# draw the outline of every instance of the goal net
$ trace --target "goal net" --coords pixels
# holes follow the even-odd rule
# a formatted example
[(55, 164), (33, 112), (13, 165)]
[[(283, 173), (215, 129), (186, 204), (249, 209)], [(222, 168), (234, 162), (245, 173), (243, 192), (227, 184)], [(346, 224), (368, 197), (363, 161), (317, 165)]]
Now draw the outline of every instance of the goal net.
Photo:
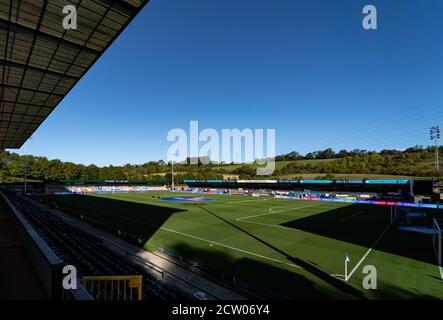
[(442, 254), (443, 222), (443, 218), (435, 218), (433, 214), (421, 211), (417, 211), (417, 208), (393, 206), (391, 208), (391, 223), (397, 225), (398, 229), (411, 232), (411, 231), (431, 235), (434, 249), (438, 265), (442, 266)]
[(391, 223), (395, 223), (399, 225), (422, 226), (424, 226), (425, 221), (428, 218), (426, 212), (418, 211), (415, 208), (395, 206), (392, 206), (390, 216), (391, 214)]
[(410, 208), (404, 207), (395, 206), (391, 206), (391, 223), (395, 223), (401, 225), (410, 225), (411, 223), (411, 219)]

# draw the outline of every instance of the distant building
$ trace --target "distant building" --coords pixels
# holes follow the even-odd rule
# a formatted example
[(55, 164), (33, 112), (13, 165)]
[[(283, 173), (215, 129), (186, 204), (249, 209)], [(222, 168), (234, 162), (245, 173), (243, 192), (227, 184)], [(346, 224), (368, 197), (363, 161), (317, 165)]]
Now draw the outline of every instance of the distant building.
[(433, 187), (432, 202), (439, 203), (443, 203), (443, 180), (438, 181), (434, 182)]

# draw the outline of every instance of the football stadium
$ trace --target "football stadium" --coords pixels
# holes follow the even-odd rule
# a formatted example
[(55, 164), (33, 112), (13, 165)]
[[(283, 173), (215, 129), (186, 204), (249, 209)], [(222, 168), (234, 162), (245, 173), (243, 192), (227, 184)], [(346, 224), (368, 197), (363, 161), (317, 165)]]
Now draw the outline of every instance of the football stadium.
[[(335, 152), (331, 149), (302, 155), (293, 152), (277, 157), (275, 171), (269, 177), (255, 175), (258, 161), (207, 164), (199, 157), (196, 163), (173, 161), (150, 161), (143, 165), (101, 166), (77, 164), (7, 151), (22, 148), (40, 129), (63, 101), (77, 94), (80, 83), (117, 39), (129, 35), (124, 31), (143, 10), (149, 10), (148, 0), (77, 0), (68, 2), (60, 0), (5, 0), (0, 3), (1, 108), (0, 113), (1, 182), (0, 189), (0, 300), (18, 300), (123, 301), (127, 300), (184, 303), (205, 300), (265, 301), (312, 300), (441, 300), (443, 277), (443, 182), (438, 159), (442, 154), (439, 148), (440, 128), (434, 124), (430, 131), (433, 146), (398, 150)], [(77, 11), (75, 28), (66, 28), (61, 20), (73, 9), (64, 9), (68, 3)], [(72, 132), (59, 128), (51, 135), (72, 136)], [(107, 126), (119, 132), (120, 121)], [(90, 151), (74, 150), (88, 158)], [(161, 115), (150, 112), (153, 122)], [(122, 113), (139, 112), (128, 107)], [(439, 118), (428, 117), (431, 123), (438, 122)], [(113, 67), (105, 57), (106, 68)]]
[[(439, 209), (407, 207), (391, 202), (380, 204), (359, 203), (355, 201), (323, 201), (313, 198), (304, 200), (264, 193), (254, 197), (245, 195), (210, 193), (197, 190), (191, 194), (165, 192), (100, 194), (92, 196), (80, 194), (43, 198), (44, 202), (70, 214), (82, 214), (81, 219), (110, 231), (114, 234), (123, 233), (135, 244), (192, 267), (257, 297), (275, 299), (331, 298), (342, 299), (362, 298), (377, 299), (441, 298), (441, 273), (437, 264), (431, 236), (425, 233), (401, 231), (402, 220), (420, 211), (429, 221), (414, 226), (423, 230), (432, 230), (432, 219), (439, 216)], [(380, 289), (373, 292), (362, 288), (363, 270), (364, 265), (375, 265), (379, 271), (378, 285)], [(344, 283), (344, 254), (350, 258), (348, 280)], [(391, 210), (397, 211), (398, 218), (391, 217)], [(404, 228), (415, 227), (405, 222)], [(209, 204), (205, 199), (214, 199)]]

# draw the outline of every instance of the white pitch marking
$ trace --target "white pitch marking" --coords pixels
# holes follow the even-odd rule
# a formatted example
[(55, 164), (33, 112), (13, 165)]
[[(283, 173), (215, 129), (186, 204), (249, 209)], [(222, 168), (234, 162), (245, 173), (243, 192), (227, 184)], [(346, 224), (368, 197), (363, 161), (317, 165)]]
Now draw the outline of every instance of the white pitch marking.
[(249, 221), (239, 220), (240, 222), (247, 223), (255, 224), (259, 225), (272, 227), (284, 229), (295, 231), (299, 231), (298, 232), (301, 230), (298, 230), (291, 228), (279, 225), (277, 225), (262, 223), (253, 221)]
[(272, 214), (272, 212), (268, 212), (260, 214), (244, 217), (236, 219), (236, 221), (240, 221), (246, 219), (257, 217), (261, 216), (268, 215)]
[[(237, 248), (226, 245), (213, 241), (202, 238), (187, 234), (174, 230), (163, 227), (159, 227), (159, 229), (178, 234), (192, 238), (207, 242), (210, 244), (216, 245), (228, 248), (251, 255), (255, 256), (272, 261), (288, 265), (292, 267), (298, 268), (302, 269), (303, 268), (299, 266), (294, 264), (279, 260), (268, 257)], [(126, 217), (121, 216), (123, 217), (121, 218), (128, 220), (128, 221), (139, 222), (139, 221)], [(151, 226), (153, 225), (147, 224), (145, 224)]]
[(280, 207), (275, 207), (269, 208), (269, 211), (272, 213), (278, 213), (282, 212), (291, 211), (293, 210), (305, 208), (319, 206), (317, 205), (305, 205), (307, 206), (303, 206), (294, 208), (289, 208), (281, 210), (275, 211), (271, 210), (275, 208), (279, 208)]
[(443, 280), (443, 270), (442, 266), (439, 266), (440, 275), (442, 280)]
[(208, 242), (208, 243), (224, 247), (244, 253), (255, 256), (272, 261), (288, 265), (292, 267), (299, 268), (303, 268), (299, 266), (294, 264), (279, 260), (268, 257), (237, 248), (226, 245), (210, 240), (198, 237), (167, 228), (161, 227), (160, 229), (170, 232), (178, 234), (199, 240)]
[(253, 200), (247, 200), (231, 201), (226, 203), (230, 204), (234, 204), (246, 202), (250, 202), (265, 201), (270, 200), (268, 199), (255, 199)]
[[(178, 234), (199, 240), (208, 242), (210, 244), (216, 245), (224, 247), (241, 252), (251, 255), (255, 256), (272, 261), (288, 265), (292, 267), (303, 269), (299, 266), (294, 264), (279, 260), (268, 257), (241, 249), (226, 245), (210, 240), (191, 235), (174, 230), (163, 227), (159, 227), (159, 229)], [(138, 221), (125, 217), (121, 217), (129, 221), (139, 222)], [(153, 225), (145, 224), (151, 226)]]
[(348, 217), (342, 219), (338, 221), (340, 223), (348, 220), (356, 216), (361, 214), (361, 212), (354, 214)]
[(348, 280), (350, 279), (353, 274), (357, 269), (361, 263), (362, 263), (372, 250), (379, 241), (390, 227), (391, 225), (389, 224), (386, 228), (381, 234), (374, 242), (372, 245), (365, 254), (360, 260), (357, 264), (348, 275)]
[(273, 211), (272, 209), (274, 208), (278, 208), (279, 207), (275, 207), (269, 208), (268, 212), (260, 214), (244, 217), (236, 219), (236, 221), (239, 221), (251, 218), (268, 215), (284, 212), (289, 211), (311, 207), (318, 206), (316, 205), (306, 205), (308, 206), (294, 207), (277, 211)]

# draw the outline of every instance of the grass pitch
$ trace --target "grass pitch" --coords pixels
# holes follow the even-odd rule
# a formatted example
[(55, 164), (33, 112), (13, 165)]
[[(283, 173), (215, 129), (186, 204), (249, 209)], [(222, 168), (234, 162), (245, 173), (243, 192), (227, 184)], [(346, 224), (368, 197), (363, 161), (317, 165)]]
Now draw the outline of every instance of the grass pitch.
[[(45, 200), (68, 212), (84, 215), (143, 238), (145, 248), (154, 249), (160, 246), (173, 252), (185, 255), (207, 266), (290, 298), (305, 299), (443, 299), (443, 277), (436, 263), (430, 236), (398, 230), (395, 226), (389, 228), (389, 207), (380, 206), (278, 199), (264, 197), (224, 196), (212, 196), (216, 199), (213, 203), (199, 204), (172, 203), (161, 201), (157, 197), (177, 195), (177, 193), (129, 193), (81, 196), (75, 195), (46, 197)], [(377, 290), (364, 290), (362, 283), (365, 276), (362, 271), (365, 265), (374, 265), (377, 271)], [(350, 258), (348, 269), (349, 281), (343, 281), (345, 254)]]

